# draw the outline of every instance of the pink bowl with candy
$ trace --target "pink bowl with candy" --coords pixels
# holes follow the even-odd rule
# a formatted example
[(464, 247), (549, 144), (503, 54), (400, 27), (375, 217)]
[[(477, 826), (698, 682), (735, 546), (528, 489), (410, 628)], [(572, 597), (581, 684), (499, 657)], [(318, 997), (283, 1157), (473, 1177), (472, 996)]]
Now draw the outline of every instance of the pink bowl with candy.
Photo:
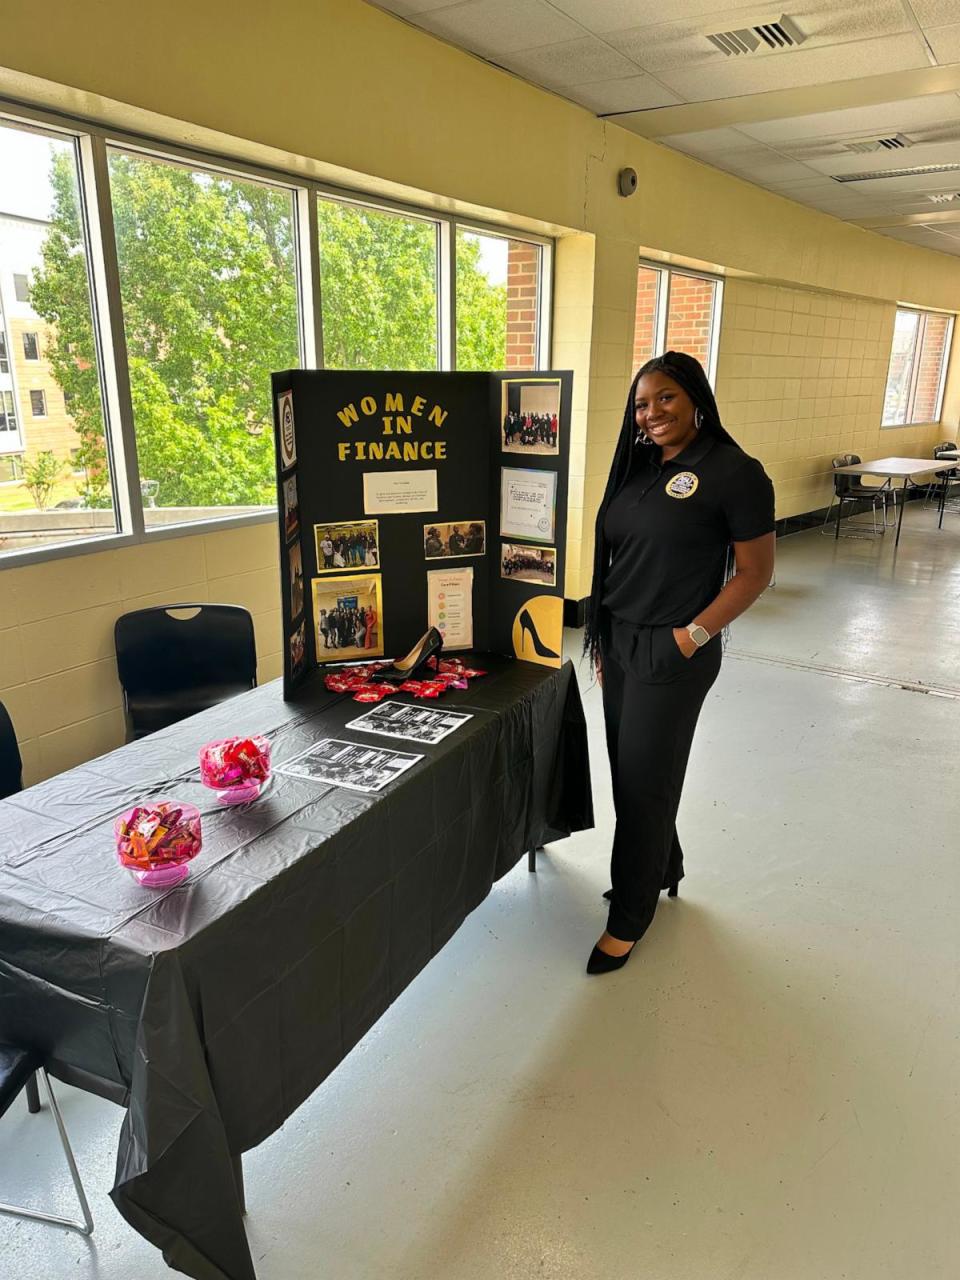
[(142, 885), (155, 888), (171, 887), (180, 883), (189, 876), (189, 863), (200, 851), (202, 844), (200, 813), (194, 805), (173, 800), (159, 799), (130, 807), (117, 817), (114, 824), (117, 859)]
[(242, 803), (257, 799), (270, 775), (270, 741), (260, 734), (249, 738), (235, 737), (208, 743), (200, 750), (200, 776), (203, 784), (215, 791), (219, 802), (226, 805)]

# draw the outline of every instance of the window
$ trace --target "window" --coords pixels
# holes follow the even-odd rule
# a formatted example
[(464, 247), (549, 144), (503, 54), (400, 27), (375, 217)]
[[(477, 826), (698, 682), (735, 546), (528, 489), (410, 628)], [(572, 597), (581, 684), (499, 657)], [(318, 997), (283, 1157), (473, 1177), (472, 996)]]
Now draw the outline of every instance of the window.
[(0, 373), (9, 373), (9, 362), (6, 341), (6, 336), (2, 329), (0, 329)]
[(29, 302), (30, 296), (29, 280), (27, 275), (18, 273), (14, 273), (14, 287), (16, 300), (19, 302)]
[(683, 351), (699, 359), (712, 383), (715, 373), (723, 283), (716, 278), (642, 263), (638, 268), (633, 367), (635, 373), (649, 358), (668, 350)]
[(953, 328), (953, 317), (943, 313), (898, 309), (896, 314), (893, 340), (884, 401), (882, 423), (884, 427), (916, 423), (939, 422), (948, 354)]
[(540, 334), (544, 248), (541, 244), (458, 227), (456, 243), (456, 365), (461, 370), (533, 369), (537, 367)]
[(318, 200), (318, 220), (324, 364), (331, 369), (428, 370), (439, 369), (438, 224), (434, 221), (328, 199)]
[(18, 433), (15, 405), (12, 392), (3, 389), (0, 393), (0, 436), (4, 433)]
[(233, 512), (269, 510), (276, 504), (276, 491), (270, 373), (301, 365), (293, 197), (290, 190), (114, 149), (109, 161), (122, 305), (141, 486), (153, 499), (144, 513), (147, 526), (194, 521)]
[[(31, 442), (31, 418), (21, 422), (16, 447), (27, 450), (28, 458), (20, 473), (22, 480), (0, 489), (0, 553), (42, 546), (50, 543), (103, 537), (117, 533), (110, 460), (101, 394), (100, 361), (91, 297), (91, 260), (86, 232), (87, 219), (77, 139), (68, 132), (25, 130), (0, 123), (0, 171), (11, 180), (4, 186), (4, 212), (19, 221), (17, 235), (0, 240), (0, 272), (21, 276), (16, 295), (27, 318), (27, 328), (21, 332), (25, 360), (39, 362), (42, 352), (57, 391), (75, 393), (73, 419), (52, 444)], [(51, 531), (42, 510), (67, 500), (86, 509), (76, 528)], [(6, 432), (18, 430), (11, 394), (3, 393)], [(33, 416), (45, 415), (49, 388), (29, 396)], [(82, 459), (82, 476), (71, 476), (69, 449), (76, 449)]]

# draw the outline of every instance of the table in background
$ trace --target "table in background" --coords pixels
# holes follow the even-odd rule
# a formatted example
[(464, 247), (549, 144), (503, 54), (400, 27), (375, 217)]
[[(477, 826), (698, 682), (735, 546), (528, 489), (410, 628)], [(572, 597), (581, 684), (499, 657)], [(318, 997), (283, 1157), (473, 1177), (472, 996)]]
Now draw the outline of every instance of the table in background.
[[(442, 706), (472, 712), (472, 719), (435, 747), (362, 734), (343, 727), (367, 708), (314, 682), (293, 703), (284, 703), (278, 680), (0, 802), (0, 1025), (6, 1038), (41, 1050), (56, 1077), (126, 1106), (112, 1198), (125, 1219), (162, 1250), (169, 1264), (200, 1280), (252, 1280), (255, 1274), (242, 1221), (242, 1190), (233, 1174), (239, 1155), (272, 1134), (335, 1067), (510, 868), (530, 849), (593, 825), (585, 721), (572, 665), (554, 669), (492, 657), (478, 660), (491, 674), (443, 697)], [(380, 794), (367, 794), (278, 774), (253, 805), (223, 810), (199, 784), (196, 753), (208, 739), (266, 732), (276, 765), (329, 735), (426, 756)], [(196, 803), (203, 813), (204, 847), (184, 885), (161, 893), (142, 888), (114, 860), (113, 817), (133, 802), (165, 795)]]
[[(931, 473), (942, 466), (942, 460), (935, 460), (893, 456), (872, 461), (835, 468), (833, 474), (866, 475), (886, 478), (890, 480), (903, 479), (895, 545), (899, 543), (907, 491), (914, 477)], [(839, 537), (839, 512), (835, 537)]]

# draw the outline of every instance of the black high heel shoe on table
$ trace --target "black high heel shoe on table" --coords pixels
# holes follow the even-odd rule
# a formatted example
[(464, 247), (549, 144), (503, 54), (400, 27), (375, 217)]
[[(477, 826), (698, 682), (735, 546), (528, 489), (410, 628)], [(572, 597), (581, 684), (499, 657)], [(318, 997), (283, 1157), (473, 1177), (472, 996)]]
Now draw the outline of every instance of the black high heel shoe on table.
[(377, 679), (398, 679), (402, 680), (413, 679), (424, 669), (431, 658), (435, 657), (439, 659), (443, 644), (442, 636), (436, 628), (431, 627), (404, 658), (395, 661), (392, 665), (377, 672)]
[(521, 653), (525, 652), (527, 633), (529, 632), (534, 650), (538, 657), (559, 658), (558, 654), (542, 643), (528, 609), (524, 608), (520, 614), (519, 621), (521, 632)]

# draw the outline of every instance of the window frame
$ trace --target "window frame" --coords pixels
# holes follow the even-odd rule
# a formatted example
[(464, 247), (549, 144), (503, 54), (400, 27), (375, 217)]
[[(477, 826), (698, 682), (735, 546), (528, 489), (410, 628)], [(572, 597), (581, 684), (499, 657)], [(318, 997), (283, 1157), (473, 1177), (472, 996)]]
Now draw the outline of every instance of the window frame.
[[(15, 300), (20, 303), (29, 303), (30, 299), (30, 293), (29, 276), (19, 272), (13, 272), (13, 276)], [(23, 280), (26, 297), (20, 297), (20, 286), (18, 282)]]
[(357, 190), (147, 136), (102, 126), (86, 119), (30, 107), (0, 96), (0, 124), (75, 143), (86, 251), (105, 431), (117, 525), (113, 534), (0, 553), (0, 569), (145, 543), (276, 522), (276, 510), (230, 515), (149, 528), (145, 527), (127, 361), (107, 154), (112, 149), (291, 190), (297, 242), (297, 299), (302, 369), (323, 369), (322, 307), (317, 202), (322, 197), (436, 223), (438, 238), (438, 370), (455, 371), (456, 331), (456, 228), (541, 244), (540, 313), (538, 317), (537, 367), (549, 369), (552, 337), (552, 298), (555, 240), (503, 224), (483, 222)]
[[(46, 393), (42, 388), (30, 388), (28, 391), (31, 407), (31, 419), (45, 419), (49, 417)], [(36, 412), (34, 397), (39, 395), (42, 408), (42, 412)]]
[[(902, 313), (918, 316), (917, 330), (912, 352), (906, 415), (904, 422), (886, 422), (881, 409), (881, 430), (898, 429), (926, 425), (938, 425), (942, 424), (943, 401), (948, 370), (951, 358), (955, 321), (955, 313), (928, 308), (897, 304), (895, 314), (894, 335), (897, 316)], [(935, 416), (931, 419), (915, 419), (913, 415), (922, 360), (927, 318), (931, 316), (946, 317), (947, 323), (937, 389)], [(892, 336), (884, 393), (884, 406), (886, 402), (890, 376), (890, 365), (893, 355), (893, 340)]]
[(637, 260), (637, 267), (657, 272), (660, 277), (657, 293), (657, 309), (654, 330), (654, 351), (665, 351), (666, 347), (670, 297), (672, 290), (673, 276), (679, 276), (709, 281), (715, 285), (711, 310), (709, 352), (706, 373), (711, 387), (715, 389), (719, 350), (724, 281), (722, 276), (713, 273), (682, 267), (677, 267), (641, 257)]
[[(40, 363), (42, 359), (39, 337), (39, 332), (35, 332), (31, 330), (24, 330), (21, 334), (25, 363), (34, 364)], [(32, 337), (34, 347), (36, 351), (36, 356), (31, 356), (27, 354), (27, 339)]]

